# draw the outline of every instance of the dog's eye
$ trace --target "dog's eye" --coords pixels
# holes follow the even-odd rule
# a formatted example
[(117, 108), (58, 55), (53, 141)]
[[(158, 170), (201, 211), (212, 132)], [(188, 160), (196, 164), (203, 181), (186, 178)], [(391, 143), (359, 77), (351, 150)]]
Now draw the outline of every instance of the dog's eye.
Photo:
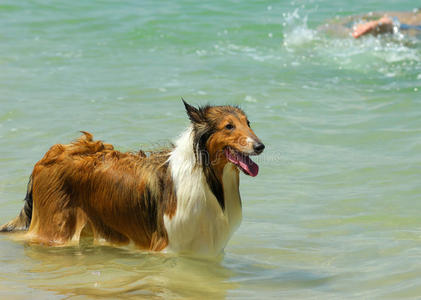
[(227, 124), (225, 127), (226, 129), (231, 130), (235, 127), (231, 124)]
[(248, 119), (247, 122), (248, 127), (250, 127), (250, 123)]

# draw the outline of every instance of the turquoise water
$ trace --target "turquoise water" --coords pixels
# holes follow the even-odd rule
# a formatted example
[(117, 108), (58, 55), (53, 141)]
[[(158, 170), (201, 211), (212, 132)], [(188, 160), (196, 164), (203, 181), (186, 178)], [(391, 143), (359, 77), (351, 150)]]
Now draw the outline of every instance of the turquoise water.
[(0, 2), (0, 223), (6, 222), (20, 210), (32, 167), (52, 144), (65, 143), (77, 137), (79, 129), (90, 131), (98, 138), (114, 144), (121, 150), (152, 149), (174, 139), (188, 124), (181, 101), (181, 96), (193, 104), (238, 104), (247, 112), (253, 128), (266, 145), (265, 153), (258, 158), (261, 173), (255, 179), (242, 175), (243, 222), (218, 262), (145, 253), (131, 249), (106, 247), (81, 247), (49, 248), (27, 245), (4, 235), (0, 236), (0, 299), (34, 299), (145, 298), (250, 298), (389, 299), (417, 298), (421, 296), (421, 79), (421, 39), (402, 35), (357, 39), (318, 31), (318, 27), (333, 19), (375, 10), (411, 10), (420, 5), (417, 1), (334, 1), (248, 2), (238, 1), (205, 3), (190, 1), (79, 1), (6, 1)]

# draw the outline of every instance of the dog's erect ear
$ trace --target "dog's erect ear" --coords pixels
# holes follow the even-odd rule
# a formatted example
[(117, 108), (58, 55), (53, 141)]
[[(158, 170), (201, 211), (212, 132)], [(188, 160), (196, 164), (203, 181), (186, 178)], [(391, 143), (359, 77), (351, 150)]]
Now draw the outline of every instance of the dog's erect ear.
[(202, 123), (204, 120), (203, 112), (201, 110), (194, 107), (190, 105), (182, 98), (187, 114), (192, 123)]

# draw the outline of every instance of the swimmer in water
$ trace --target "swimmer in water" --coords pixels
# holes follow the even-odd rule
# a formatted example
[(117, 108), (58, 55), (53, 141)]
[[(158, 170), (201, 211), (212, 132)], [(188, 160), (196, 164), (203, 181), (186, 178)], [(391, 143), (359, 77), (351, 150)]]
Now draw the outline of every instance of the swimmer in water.
[(347, 36), (352, 35), (355, 39), (365, 35), (376, 35), (388, 33), (396, 33), (400, 32), (412, 36), (421, 36), (421, 10), (415, 10), (412, 12), (374, 12), (364, 15), (345, 17), (347, 18), (333, 20), (319, 28), (323, 31), (336, 35), (342, 35)]
[(357, 24), (354, 26), (352, 35), (354, 38), (358, 38), (364, 35), (371, 34), (377, 35), (378, 34), (389, 33), (393, 33), (397, 31), (421, 31), (421, 12), (417, 11), (413, 12), (388, 13), (384, 14), (380, 19)]

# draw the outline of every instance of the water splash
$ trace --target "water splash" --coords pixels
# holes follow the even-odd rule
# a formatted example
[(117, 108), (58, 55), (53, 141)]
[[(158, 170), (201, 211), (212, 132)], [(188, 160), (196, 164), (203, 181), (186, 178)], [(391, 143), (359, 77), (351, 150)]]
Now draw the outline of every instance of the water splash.
[(282, 25), (284, 26), (283, 35), (283, 44), (288, 50), (292, 50), (291, 48), (297, 47), (311, 42), (316, 38), (316, 31), (308, 28), (307, 23), (308, 15), (301, 17), (299, 12), (299, 8), (297, 8), (291, 13), (287, 13), (283, 14), (284, 21)]

